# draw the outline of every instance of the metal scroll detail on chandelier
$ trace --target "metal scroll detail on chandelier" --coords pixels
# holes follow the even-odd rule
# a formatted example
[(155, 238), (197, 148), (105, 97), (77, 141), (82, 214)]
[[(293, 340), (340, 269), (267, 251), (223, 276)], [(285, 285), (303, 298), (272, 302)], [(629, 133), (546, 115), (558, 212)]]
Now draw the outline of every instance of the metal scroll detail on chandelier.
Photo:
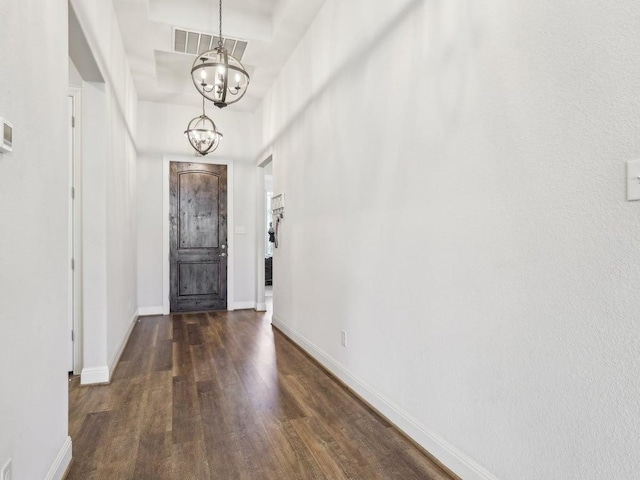
[(198, 56), (193, 65), (191, 72), (192, 79), (196, 88), (202, 96), (211, 101), (219, 108), (223, 108), (242, 99), (246, 92), (250, 81), (249, 75), (242, 64), (228, 52), (224, 45), (222, 33), (222, 0), (219, 0), (219, 38), (217, 47)]
[(205, 100), (203, 96), (202, 102), (203, 104), (203, 110), (202, 115), (191, 120), (188, 125), (187, 129), (184, 133), (191, 145), (200, 155), (204, 156), (216, 150), (219, 145), (220, 140), (223, 135), (218, 130), (213, 120), (206, 116), (205, 109)]

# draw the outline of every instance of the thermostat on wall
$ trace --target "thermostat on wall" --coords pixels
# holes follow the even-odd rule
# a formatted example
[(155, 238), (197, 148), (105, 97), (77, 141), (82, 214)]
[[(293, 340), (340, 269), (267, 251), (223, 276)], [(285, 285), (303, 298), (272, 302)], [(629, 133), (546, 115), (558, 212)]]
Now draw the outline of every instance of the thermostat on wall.
[(0, 153), (10, 152), (12, 151), (13, 133), (13, 125), (0, 117), (0, 133), (2, 133), (1, 141), (0, 146)]

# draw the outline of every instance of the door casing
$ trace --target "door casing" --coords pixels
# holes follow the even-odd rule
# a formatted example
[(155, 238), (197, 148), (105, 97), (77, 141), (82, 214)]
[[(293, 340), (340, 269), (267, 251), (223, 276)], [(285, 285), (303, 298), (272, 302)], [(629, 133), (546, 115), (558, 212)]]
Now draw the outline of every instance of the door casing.
[[(73, 115), (74, 119), (73, 134), (72, 152), (70, 152), (69, 178), (70, 182), (69, 188), (74, 188), (74, 198), (71, 198), (71, 191), (69, 191), (69, 264), (70, 272), (69, 289), (69, 306), (70, 326), (73, 332), (73, 373), (79, 375), (83, 368), (82, 341), (82, 300), (83, 296), (82, 285), (82, 117), (82, 87), (69, 87), (67, 95), (73, 99)], [(74, 262), (74, 269), (71, 271), (71, 258)]]
[(256, 194), (256, 226), (259, 233), (256, 237), (256, 258), (258, 259), (256, 269), (256, 277), (257, 281), (256, 288), (256, 311), (267, 311), (265, 296), (265, 267), (264, 263), (265, 253), (265, 244), (264, 239), (268, 228), (265, 218), (266, 205), (265, 196), (265, 168), (268, 164), (273, 162), (273, 154), (269, 154), (265, 159), (256, 165), (258, 178)]

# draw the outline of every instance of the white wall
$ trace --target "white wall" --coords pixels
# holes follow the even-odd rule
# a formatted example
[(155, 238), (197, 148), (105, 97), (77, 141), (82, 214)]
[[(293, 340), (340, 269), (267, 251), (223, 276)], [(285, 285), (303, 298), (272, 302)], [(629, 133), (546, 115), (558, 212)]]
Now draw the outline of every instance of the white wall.
[[(275, 260), (275, 322), (428, 449), (465, 478), (637, 479), (639, 475), (640, 321), (639, 204), (625, 202), (625, 161), (640, 156), (640, 41), (640, 3), (630, 0), (430, 1), (328, 0), (263, 104), (263, 155), (273, 151), (275, 190), (287, 193), (287, 211)], [(348, 331), (348, 348), (340, 345), (340, 330)]]
[[(162, 206), (162, 169), (164, 155), (175, 157), (186, 157), (197, 161), (195, 153), (183, 134), (190, 120), (201, 113), (200, 97), (194, 88), (194, 106), (190, 107), (139, 101), (138, 132), (138, 254), (138, 304), (142, 311), (155, 311), (163, 305)], [(224, 136), (218, 149), (207, 156), (207, 160), (220, 159), (234, 164), (234, 205), (233, 218), (236, 226), (246, 227), (246, 235), (234, 235), (234, 308), (246, 308), (255, 304), (256, 242), (256, 228), (255, 224), (256, 206), (257, 170), (253, 163), (255, 148), (254, 123), (251, 114), (234, 112), (231, 107), (221, 110), (209, 105), (207, 112)]]
[(82, 88), (83, 84), (83, 80), (81, 75), (77, 68), (73, 62), (70, 56), (68, 59), (69, 64), (68, 67), (68, 72), (69, 78), (68, 82), (69, 86), (73, 87)]
[[(68, 199), (67, 26), (67, 2), (62, 0), (43, 2), (10, 0), (0, 2), (0, 46), (0, 116), (14, 123), (14, 152), (0, 156), (0, 323), (2, 329), (0, 355), (0, 466), (12, 456), (14, 480), (45, 478), (59, 453), (66, 453), (61, 470), (65, 468), (70, 456), (67, 427), (68, 305), (68, 236), (67, 203)], [(37, 59), (37, 72), (47, 72), (44, 77), (25, 65), (25, 59)]]
[(83, 82), (83, 111), (82, 120), (83, 142), (82, 168), (83, 172), (82, 198), (83, 216), (83, 345), (84, 349), (82, 379), (84, 384), (108, 381), (133, 324), (137, 312), (136, 185), (136, 159), (135, 140), (137, 97), (114, 11), (111, 3), (97, 0), (71, 1), (94, 59), (104, 79), (104, 83)]
[[(108, 318), (107, 285), (107, 199), (106, 174), (108, 159), (108, 140), (105, 84), (90, 82), (83, 82), (82, 97), (82, 198), (82, 270), (83, 286), (82, 290), (83, 320), (82, 330), (83, 340), (83, 383), (97, 383), (107, 381), (108, 373), (107, 329)], [(96, 378), (91, 378), (88, 371), (94, 371)]]

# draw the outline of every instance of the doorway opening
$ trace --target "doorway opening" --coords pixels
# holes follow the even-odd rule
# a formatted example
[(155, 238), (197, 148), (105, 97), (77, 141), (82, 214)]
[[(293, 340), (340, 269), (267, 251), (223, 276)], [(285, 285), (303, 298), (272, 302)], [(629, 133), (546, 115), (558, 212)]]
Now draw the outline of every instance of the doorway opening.
[(171, 312), (189, 312), (227, 309), (227, 261), (228, 257), (227, 232), (227, 166), (197, 163), (170, 162), (170, 306)]
[(267, 234), (265, 237), (265, 302), (267, 311), (269, 315), (273, 316), (273, 287), (274, 283), (273, 274), (273, 259), (275, 247), (275, 226), (272, 211), (271, 201), (273, 197), (273, 163), (271, 159), (264, 168), (264, 178), (265, 178), (263, 195), (265, 200), (265, 223), (267, 227)]
[[(226, 309), (230, 311), (235, 309), (234, 296), (234, 162), (200, 156), (195, 163), (193, 157), (174, 155), (163, 155), (163, 299), (162, 314), (167, 315), (182, 310), (173, 308), (171, 302), (171, 289), (183, 300), (202, 301), (207, 294), (215, 295), (219, 304), (213, 305), (201, 303), (195, 308), (205, 310)], [(192, 199), (193, 208), (188, 206), (188, 193), (196, 194), (199, 188), (193, 186), (189, 187), (190, 180), (204, 180), (205, 184), (213, 180), (204, 178), (201, 173), (187, 173), (181, 177), (186, 188), (182, 212), (197, 217), (197, 222), (183, 225), (188, 229), (177, 232), (177, 217), (172, 225), (171, 218), (172, 202), (180, 201), (177, 190), (170, 187), (171, 171), (171, 164), (178, 166), (199, 165), (205, 169), (216, 166), (226, 166), (226, 179), (216, 185), (226, 190), (225, 207), (219, 204), (219, 199), (215, 200), (203, 191)], [(173, 240), (187, 255), (189, 250), (205, 251), (210, 249), (213, 257), (206, 260), (199, 258), (175, 258), (173, 264), (175, 270), (173, 277), (174, 284), (172, 288), (171, 263), (171, 245)], [(223, 233), (219, 226), (209, 214), (207, 204), (214, 201), (226, 215), (226, 225)], [(226, 293), (222, 293), (221, 286), (211, 274), (211, 268), (223, 268), (226, 272)], [(201, 236), (202, 228), (206, 231), (217, 231), (215, 243), (209, 243), (212, 238)], [(180, 279), (190, 278), (194, 280), (186, 283)], [(202, 240), (204, 245), (195, 245)], [(227, 264), (221, 266), (220, 260)], [(220, 242), (224, 237), (227, 242)]]

